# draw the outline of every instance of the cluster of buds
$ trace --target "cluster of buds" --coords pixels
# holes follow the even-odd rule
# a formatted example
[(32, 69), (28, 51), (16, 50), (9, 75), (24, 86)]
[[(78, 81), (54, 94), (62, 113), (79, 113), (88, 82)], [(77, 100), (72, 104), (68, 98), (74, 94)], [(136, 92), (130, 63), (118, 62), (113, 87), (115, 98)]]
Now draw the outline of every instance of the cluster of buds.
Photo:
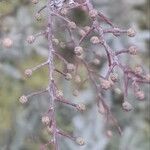
[[(115, 120), (105, 99), (103, 93), (107, 92), (113, 86), (118, 82), (118, 77), (120, 81), (121, 79), (116, 72), (115, 67), (121, 69), (124, 74), (123, 82), (124, 86), (124, 91), (121, 91), (118, 87), (113, 90), (118, 94), (124, 96), (122, 106), (123, 110), (127, 111), (131, 111), (133, 109), (132, 105), (128, 102), (128, 90), (129, 86), (128, 81), (132, 81), (132, 86), (134, 86), (135, 91), (135, 95), (139, 100), (143, 100), (145, 97), (145, 93), (139, 89), (139, 83), (150, 83), (150, 75), (145, 75), (145, 74), (141, 66), (136, 66), (134, 70), (130, 69), (127, 65), (122, 65), (122, 61), (117, 56), (123, 53), (127, 53), (131, 55), (136, 55), (138, 50), (136, 46), (130, 46), (129, 48), (114, 52), (114, 50), (110, 47), (105, 38), (105, 33), (111, 33), (115, 36), (119, 36), (124, 33), (131, 37), (135, 37), (136, 33), (134, 29), (130, 28), (127, 30), (123, 30), (117, 27), (104, 15), (100, 12), (94, 9), (90, 1), (89, 0), (85, 0), (85, 3), (81, 4), (72, 0), (66, 1), (64, 5), (64, 0), (46, 0), (49, 2), (37, 12), (35, 16), (36, 20), (41, 21), (41, 11), (47, 7), (48, 20), (48, 24), (45, 31), (35, 35), (29, 35), (26, 40), (28, 44), (34, 43), (38, 35), (42, 35), (47, 38), (48, 42), (48, 47), (49, 53), (47, 61), (31, 69), (26, 69), (24, 73), (27, 77), (31, 77), (32, 73), (36, 70), (44, 66), (47, 66), (49, 70), (49, 79), (48, 88), (44, 90), (25, 96), (24, 95), (20, 97), (19, 102), (23, 104), (27, 103), (29, 97), (40, 94), (44, 92), (48, 92), (50, 97), (49, 106), (49, 115), (44, 115), (41, 120), (44, 125), (46, 126), (49, 133), (53, 133), (52, 136), (52, 140), (55, 147), (55, 150), (59, 150), (57, 146), (57, 138), (58, 134), (62, 136), (68, 137), (74, 141), (81, 146), (85, 144), (84, 139), (80, 137), (76, 138), (70, 136), (57, 128), (57, 124), (55, 116), (55, 102), (57, 101), (69, 105), (82, 112), (86, 110), (86, 106), (83, 104), (76, 104), (69, 101), (71, 100), (66, 100), (62, 92), (56, 83), (55, 78), (54, 72), (60, 73), (67, 80), (71, 82), (74, 81), (78, 88), (74, 89), (73, 93), (74, 97), (79, 95), (79, 87), (86, 82), (90, 82), (95, 87), (97, 95), (98, 103), (98, 108), (99, 112), (103, 115), (107, 115), (111, 120)], [(108, 63), (108, 68), (105, 75), (102, 75), (94, 69), (99, 67), (98, 66), (92, 67), (94, 66), (89, 64), (92, 62), (95, 66), (101, 64), (101, 60), (97, 52), (90, 47), (90, 51), (81, 44), (88, 36), (93, 47), (98, 47), (99, 45), (103, 47), (105, 51), (106, 56)], [(73, 21), (68, 18), (69, 11), (75, 8), (85, 8), (83, 9), (90, 18), (91, 24), (86, 26), (81, 27)], [(70, 39), (73, 41), (69, 42), (62, 42), (59, 36), (57, 40), (55, 33), (53, 30), (53, 24), (57, 19), (61, 20), (69, 32)], [(54, 48), (58, 47), (64, 49), (70, 46), (72, 46), (74, 61), (71, 62), (67, 60)], [(55, 56), (59, 58), (58, 61), (61, 61), (65, 67), (64, 67), (63, 71), (57, 69), (55, 63), (54, 58)], [(13, 45), (13, 41), (9, 38), (5, 38), (2, 43), (4, 47), (9, 48)], [(87, 71), (87, 77), (81, 81), (80, 72), (83, 68)], [(112, 28), (105, 29), (101, 26), (100, 20), (101, 20)], [(109, 130), (107, 130), (107, 136), (112, 138), (112, 132)], [(87, 53), (91, 53), (92, 60), (88, 60)], [(37, 4), (39, 0), (31, 0), (32, 4)], [(116, 125), (116, 120), (114, 123), (121, 132), (118, 124)], [(54, 21), (53, 20), (54, 16), (58, 18)], [(80, 71), (80, 66), (82, 68)], [(49, 126), (52, 124), (54, 126)]]

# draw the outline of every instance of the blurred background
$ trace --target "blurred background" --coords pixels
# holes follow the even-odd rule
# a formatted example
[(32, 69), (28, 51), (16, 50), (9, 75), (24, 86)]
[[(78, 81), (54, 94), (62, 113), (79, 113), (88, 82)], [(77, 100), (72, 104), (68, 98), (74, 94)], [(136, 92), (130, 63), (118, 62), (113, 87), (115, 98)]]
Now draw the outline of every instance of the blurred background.
[[(28, 35), (42, 31), (45, 27), (46, 20), (44, 14), (43, 14), (41, 22), (37, 22), (34, 17), (37, 10), (44, 5), (45, 0), (41, 0), (36, 6), (31, 4), (29, 0), (0, 0), (0, 150), (38, 150), (41, 143), (46, 143), (50, 138), (41, 122), (41, 117), (47, 108), (47, 101), (48, 95), (46, 94), (34, 97), (32, 99), (28, 105), (22, 106), (19, 104), (18, 99), (21, 95), (30, 93), (43, 88), (47, 86), (47, 69), (36, 71), (30, 79), (24, 79), (24, 69), (33, 67), (47, 59), (47, 47), (46, 40), (40, 36), (33, 45), (29, 45), (25, 42)], [(136, 100), (132, 93), (130, 93), (130, 101), (134, 107), (134, 111), (126, 113), (121, 108), (121, 104), (122, 94), (114, 91), (107, 94), (108, 102), (114, 115), (118, 121), (123, 130), (123, 134), (121, 137), (113, 126), (106, 124), (105, 118), (99, 114), (97, 109), (94, 90), (89, 86), (83, 86), (80, 90), (80, 94), (77, 98), (72, 95), (73, 86), (68, 82), (59, 77), (58, 76), (57, 81), (64, 93), (65, 97), (70, 99), (75, 102), (81, 102), (85, 103), (87, 107), (87, 111), (82, 114), (64, 105), (58, 105), (57, 118), (58, 126), (60, 127), (69, 133), (84, 137), (86, 141), (86, 146), (80, 147), (68, 139), (60, 138), (60, 143), (61, 150), (135, 150), (150, 150), (150, 119), (149, 86), (143, 86), (142, 88), (146, 94), (146, 99), (143, 103)], [(105, 14), (116, 24), (120, 27), (125, 29), (133, 26), (137, 32), (137, 37), (129, 39), (128, 37), (124, 36), (120, 38), (112, 38), (112, 36), (107, 37), (108, 41), (112, 48), (117, 49), (133, 44), (137, 45), (140, 50), (140, 54), (137, 56), (126, 56), (121, 60), (133, 67), (137, 64), (142, 65), (146, 72), (149, 72), (150, 36), (149, 30), (150, 26), (149, 18), (150, 18), (150, 0), (93, 0), (94, 6)], [(80, 23), (79, 24), (83, 25), (87, 22), (86, 17), (81, 10), (75, 10), (71, 17)], [(8, 49), (4, 48), (1, 41), (6, 37), (10, 37), (13, 41), (13, 46)], [(104, 72), (105, 64), (99, 66), (97, 69)], [(110, 129), (113, 132), (111, 137), (106, 134)], [(63, 47), (61, 50), (62, 54), (65, 53), (67, 48)], [(61, 31), (59, 35), (63, 40), (64, 36)], [(82, 78), (84, 78), (85, 73), (82, 71)]]

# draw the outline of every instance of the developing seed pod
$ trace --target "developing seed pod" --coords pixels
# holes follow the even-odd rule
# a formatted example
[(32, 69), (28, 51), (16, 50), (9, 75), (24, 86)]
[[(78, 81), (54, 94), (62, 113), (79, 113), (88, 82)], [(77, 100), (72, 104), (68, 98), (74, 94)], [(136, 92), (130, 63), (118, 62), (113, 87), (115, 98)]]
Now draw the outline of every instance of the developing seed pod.
[(2, 42), (3, 46), (6, 48), (11, 48), (13, 44), (13, 41), (9, 38), (4, 38)]
[(97, 36), (93, 36), (92, 38), (91, 36), (90, 42), (94, 44), (96, 44), (100, 43), (100, 41), (98, 37)]
[(129, 49), (129, 54), (134, 55), (136, 55), (138, 50), (139, 49), (135, 46), (133, 46), (129, 47), (128, 51)]
[(98, 14), (97, 10), (93, 9), (91, 11), (90, 9), (89, 15), (90, 17), (95, 18)]
[(31, 77), (32, 73), (32, 70), (30, 69), (26, 69), (24, 73), (25, 73), (26, 77)]
[(86, 110), (86, 106), (83, 104), (78, 104), (77, 107), (78, 110), (83, 112), (84, 111)]
[(30, 44), (34, 43), (35, 39), (36, 38), (32, 35), (29, 35), (27, 38), (27, 42)]
[(68, 25), (71, 29), (76, 29), (76, 27), (77, 27), (75, 22), (69, 22)]
[(144, 100), (145, 96), (144, 92), (142, 91), (137, 91), (135, 94), (138, 99), (140, 100)]
[(42, 116), (42, 123), (45, 125), (49, 125), (50, 121), (49, 117), (46, 115), (44, 116)]
[(131, 104), (127, 101), (124, 101), (122, 104), (123, 109), (126, 111), (131, 111), (133, 109)]
[(129, 28), (127, 31), (127, 35), (130, 37), (134, 37), (136, 34), (135, 30), (133, 28)]
[(77, 56), (81, 56), (83, 53), (83, 48), (81, 46), (77, 46), (76, 48), (75, 46), (74, 52)]
[(81, 146), (85, 145), (85, 141), (82, 137), (78, 137), (77, 139), (76, 137), (76, 143)]
[(72, 79), (72, 75), (70, 73), (66, 73), (65, 79), (67, 80), (71, 80)]
[(23, 104), (27, 103), (28, 100), (26, 96), (24, 95), (20, 97), (19, 100), (20, 103)]

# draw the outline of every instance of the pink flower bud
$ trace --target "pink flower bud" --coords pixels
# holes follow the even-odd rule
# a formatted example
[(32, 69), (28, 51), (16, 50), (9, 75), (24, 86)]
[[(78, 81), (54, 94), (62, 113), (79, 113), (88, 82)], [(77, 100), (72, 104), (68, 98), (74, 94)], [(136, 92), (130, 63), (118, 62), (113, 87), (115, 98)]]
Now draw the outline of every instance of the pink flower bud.
[(49, 117), (46, 115), (44, 116), (42, 116), (42, 123), (45, 125), (49, 125), (50, 121)]
[(102, 79), (101, 82), (101, 87), (106, 90), (110, 88), (111, 86), (111, 84), (109, 80), (106, 80)]
[(82, 137), (78, 137), (77, 139), (76, 137), (76, 143), (81, 146), (85, 145), (85, 141)]
[(77, 27), (75, 22), (69, 22), (68, 25), (71, 29), (76, 29), (76, 27)]
[(140, 100), (143, 100), (145, 97), (145, 95), (143, 91), (138, 91), (135, 93), (136, 97)]
[(13, 44), (13, 41), (9, 38), (4, 38), (2, 42), (3, 46), (6, 48), (11, 48)]
[(93, 9), (91, 11), (90, 9), (89, 15), (90, 17), (95, 18), (98, 14), (97, 10)]
[(135, 46), (131, 46), (130, 48), (129, 46), (129, 53), (132, 55), (136, 55), (138, 50), (139, 49)]
[(110, 75), (110, 79), (114, 82), (116, 82), (118, 79), (118, 74), (116, 73), (111, 73)]
[(107, 130), (106, 134), (108, 138), (111, 138), (113, 135), (111, 130)]
[(27, 69), (25, 70), (25, 74), (27, 77), (31, 77), (32, 73), (32, 70), (31, 69)]
[(27, 103), (28, 100), (26, 96), (24, 95), (20, 97), (19, 100), (20, 103), (23, 104)]
[(75, 77), (75, 81), (76, 83), (80, 83), (81, 81), (81, 79), (79, 75), (76, 75)]
[(136, 34), (135, 30), (133, 28), (129, 28), (127, 31), (127, 35), (130, 37), (134, 37)]
[(81, 111), (85, 111), (86, 110), (86, 106), (83, 104), (78, 104), (77, 107), (78, 110)]
[(124, 109), (126, 111), (131, 111), (133, 109), (131, 104), (129, 102), (125, 101), (122, 103), (123, 110)]
[(72, 75), (70, 73), (66, 73), (65, 79), (67, 80), (71, 80), (72, 79)]
[(75, 65), (70, 63), (68, 64), (67, 65), (67, 69), (69, 72), (73, 72), (75, 69)]
[(90, 41), (92, 42), (90, 43), (96, 44), (100, 43), (100, 41), (98, 37), (97, 36), (92, 36), (94, 37), (91, 37)]
[(34, 4), (36, 4), (40, 1), (36, 0), (31, 0), (31, 2)]
[(83, 48), (81, 46), (77, 46), (76, 48), (75, 46), (74, 52), (77, 56), (81, 56), (83, 53)]
[(32, 35), (31, 35), (27, 37), (27, 41), (30, 45), (31, 44), (35, 41), (35, 37)]
[(139, 65), (138, 64), (135, 68), (135, 73), (139, 75), (141, 75), (143, 72), (143, 70), (141, 66)]

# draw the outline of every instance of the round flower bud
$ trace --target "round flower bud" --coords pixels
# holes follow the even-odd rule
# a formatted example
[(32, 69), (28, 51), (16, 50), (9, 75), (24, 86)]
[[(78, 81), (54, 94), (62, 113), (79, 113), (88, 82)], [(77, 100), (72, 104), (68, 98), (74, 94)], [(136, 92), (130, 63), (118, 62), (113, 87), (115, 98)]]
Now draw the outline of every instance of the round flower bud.
[(13, 44), (13, 41), (9, 38), (4, 38), (2, 42), (3, 46), (6, 48), (11, 48)]
[(28, 100), (26, 96), (24, 95), (20, 97), (19, 100), (20, 103), (23, 104), (27, 103)]
[(147, 74), (145, 77), (146, 80), (149, 81), (150, 81), (150, 74)]
[(98, 14), (97, 10), (93, 9), (91, 11), (90, 9), (89, 15), (90, 17), (95, 18)]
[(78, 104), (77, 107), (78, 110), (81, 111), (85, 111), (86, 110), (86, 106), (83, 104)]
[(77, 27), (75, 22), (69, 22), (68, 25), (71, 29), (76, 29), (76, 27)]
[(62, 16), (63, 15), (67, 15), (68, 11), (66, 8), (62, 8), (61, 11)]
[(75, 81), (76, 83), (80, 83), (81, 81), (81, 79), (79, 75), (76, 75), (75, 77)]
[(64, 49), (66, 46), (64, 42), (60, 42), (60, 47)]
[(24, 72), (27, 77), (31, 77), (32, 73), (32, 70), (30, 69), (26, 69), (25, 72)]
[(34, 43), (35, 39), (36, 38), (32, 35), (31, 35), (27, 37), (27, 42), (30, 44)]
[(79, 29), (79, 33), (81, 36), (85, 36), (86, 34), (86, 32), (85, 31), (81, 29), (80, 31)]
[(67, 69), (69, 72), (73, 72), (75, 69), (75, 65), (70, 63), (68, 64), (67, 65)]
[(118, 74), (116, 73), (111, 73), (110, 75), (110, 79), (114, 82), (116, 82), (118, 79)]
[(93, 64), (95, 65), (99, 65), (100, 64), (100, 60), (96, 58), (93, 60)]
[(60, 98), (63, 97), (63, 92), (61, 90), (57, 90), (56, 92), (56, 96)]
[(40, 1), (36, 0), (31, 0), (31, 2), (34, 4), (36, 4)]
[(139, 75), (141, 75), (143, 71), (142, 67), (138, 65), (135, 67), (135, 73)]
[(52, 40), (57, 46), (59, 44), (59, 40), (55, 38), (53, 38)]
[(87, 32), (91, 29), (90, 26), (86, 26), (85, 25), (84, 30)]
[(77, 139), (76, 137), (76, 143), (80, 145), (81, 146), (85, 145), (85, 141), (82, 137), (78, 137)]
[(122, 93), (121, 89), (117, 88), (114, 89), (114, 90), (116, 94), (121, 95)]
[(100, 43), (100, 41), (98, 37), (97, 36), (93, 36), (92, 38), (91, 36), (90, 42), (94, 44), (96, 44)]
[(101, 80), (101, 85), (102, 89), (105, 89), (106, 90), (110, 88), (111, 86), (111, 84), (109, 80), (103, 80), (105, 79)]
[(126, 111), (131, 111), (132, 110), (132, 106), (129, 102), (125, 101), (122, 103), (123, 110), (124, 109)]
[(74, 53), (78, 56), (82, 55), (83, 51), (83, 48), (79, 46), (77, 46), (76, 48), (75, 46)]
[(130, 37), (134, 37), (136, 34), (135, 30), (133, 28), (129, 28), (127, 31), (127, 35)]
[(138, 91), (135, 93), (136, 97), (140, 100), (143, 100), (145, 97), (145, 95), (143, 91)]
[(111, 138), (113, 135), (111, 130), (107, 130), (106, 134), (108, 138)]
[(42, 19), (41, 15), (39, 14), (41, 13), (37, 13), (35, 14), (35, 18), (37, 21), (41, 21)]
[(138, 50), (139, 49), (135, 46), (130, 46), (132, 47), (128, 47), (130, 48), (128, 49), (130, 54), (132, 55), (136, 55)]
[(42, 123), (45, 125), (49, 125), (50, 121), (49, 117), (46, 115), (44, 116), (42, 116)]
[(79, 95), (79, 91), (78, 90), (74, 90), (73, 93), (74, 96), (78, 96)]
[(67, 80), (71, 80), (72, 79), (72, 75), (70, 73), (66, 73), (65, 79)]

